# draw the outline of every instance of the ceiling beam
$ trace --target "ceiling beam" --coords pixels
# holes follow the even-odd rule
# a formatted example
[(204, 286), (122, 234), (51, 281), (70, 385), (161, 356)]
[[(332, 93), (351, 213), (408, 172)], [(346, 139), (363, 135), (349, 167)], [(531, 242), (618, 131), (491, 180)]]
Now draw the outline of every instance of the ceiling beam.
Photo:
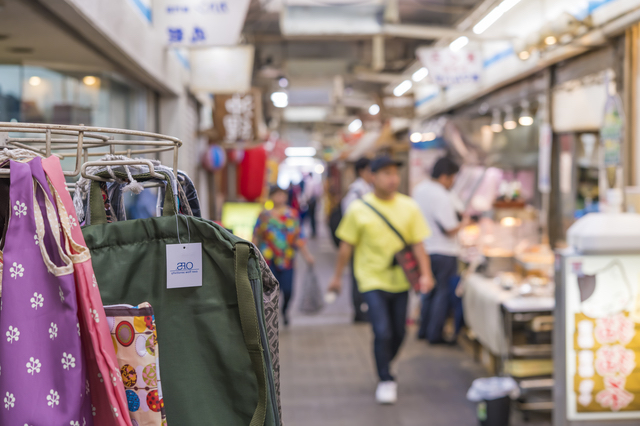
[(246, 37), (253, 42), (260, 44), (287, 40), (308, 41), (344, 41), (367, 40), (377, 35), (383, 35), (387, 37), (394, 37), (421, 40), (438, 40), (444, 38), (456, 38), (461, 36), (465, 36), (473, 40), (506, 40), (510, 38), (506, 37), (491, 37), (481, 36), (469, 31), (463, 31), (448, 27), (424, 25), (394, 24), (384, 24), (380, 33), (376, 34), (372, 33), (362, 34), (353, 33), (345, 34), (333, 34), (329, 33), (319, 34), (305, 34), (297, 35), (245, 33)]
[(404, 76), (401, 74), (383, 73), (363, 72), (358, 72), (355, 74), (355, 78), (360, 81), (382, 84), (392, 84), (402, 80)]
[(453, 28), (437, 26), (411, 25), (405, 24), (385, 24), (382, 31), (385, 35), (389, 36), (416, 39), (429, 40), (435, 40), (443, 38), (455, 38), (465, 36), (470, 39), (485, 40), (490, 40), (491, 38), (481, 36), (469, 31), (463, 31)]

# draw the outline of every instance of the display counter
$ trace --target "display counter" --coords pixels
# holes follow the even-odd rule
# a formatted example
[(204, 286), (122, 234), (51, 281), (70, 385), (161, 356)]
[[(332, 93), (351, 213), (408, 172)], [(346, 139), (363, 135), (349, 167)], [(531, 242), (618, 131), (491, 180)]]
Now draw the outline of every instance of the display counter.
[(553, 312), (556, 299), (552, 296), (543, 297), (535, 296), (522, 296), (516, 288), (509, 290), (503, 288), (498, 280), (494, 278), (489, 278), (477, 273), (470, 273), (464, 280), (464, 286), (463, 307), (466, 324), (473, 332), (480, 343), (494, 355), (500, 357), (508, 355), (510, 343), (505, 326), (505, 313), (532, 313)]

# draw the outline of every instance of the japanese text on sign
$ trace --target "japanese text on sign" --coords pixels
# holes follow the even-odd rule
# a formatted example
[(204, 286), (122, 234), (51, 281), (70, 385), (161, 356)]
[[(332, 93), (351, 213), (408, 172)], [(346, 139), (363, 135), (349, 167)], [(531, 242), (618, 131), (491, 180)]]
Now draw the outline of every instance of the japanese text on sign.
[(242, 26), (248, 9), (249, 0), (160, 0), (155, 3), (155, 11), (160, 28), (164, 30), (167, 43), (174, 46), (209, 45), (232, 45), (237, 44)]
[(436, 84), (443, 86), (447, 86), (470, 82), (475, 82), (479, 80), (482, 72), (482, 61), (479, 53), (474, 51), (467, 50), (453, 51), (448, 48), (419, 48), (416, 53), (421, 63), (429, 70), (429, 74)]
[(223, 117), (223, 123), (225, 130), (225, 139), (229, 142), (253, 140), (253, 109), (254, 101), (252, 95), (243, 95), (235, 94), (225, 102), (226, 111), (229, 113)]

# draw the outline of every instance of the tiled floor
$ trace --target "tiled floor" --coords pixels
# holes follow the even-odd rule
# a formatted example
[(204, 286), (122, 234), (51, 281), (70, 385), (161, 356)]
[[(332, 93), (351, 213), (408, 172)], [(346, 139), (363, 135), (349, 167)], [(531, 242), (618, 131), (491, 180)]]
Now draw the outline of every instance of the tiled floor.
[[(399, 402), (393, 406), (380, 406), (375, 403), (374, 393), (377, 382), (372, 355), (372, 334), (368, 325), (352, 325), (349, 292), (343, 292), (336, 302), (316, 316), (304, 317), (295, 309), (301, 295), (299, 290), (295, 296), (291, 314), (291, 326), (281, 332), (281, 360), (283, 420), (286, 426), (476, 426), (475, 405), (466, 400), (466, 393), (473, 379), (486, 374), (481, 366), (473, 361), (471, 356), (458, 347), (432, 347), (415, 339), (415, 329), (410, 330), (399, 358), (394, 366), (399, 384)], [(326, 236), (309, 242), (317, 260), (315, 272), (325, 287), (333, 270), (336, 251)], [(302, 289), (306, 268), (300, 268), (295, 289)], [(528, 423), (529, 426), (540, 426), (550, 424), (545, 421)], [(526, 424), (514, 419), (513, 426)]]

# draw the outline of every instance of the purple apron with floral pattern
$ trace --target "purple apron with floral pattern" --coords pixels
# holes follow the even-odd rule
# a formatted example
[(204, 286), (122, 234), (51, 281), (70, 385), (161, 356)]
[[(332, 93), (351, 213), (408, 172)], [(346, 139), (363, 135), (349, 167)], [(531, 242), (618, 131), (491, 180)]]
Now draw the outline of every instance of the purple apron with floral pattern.
[(90, 401), (86, 391), (86, 371), (80, 337), (73, 265), (63, 249), (58, 218), (42, 170), (41, 161), (38, 157), (29, 164), (10, 161), (11, 180), (10, 193), (11, 216), (5, 240), (2, 302), (0, 314), (0, 425), (33, 426), (40, 425), (83, 426), (92, 425)]

